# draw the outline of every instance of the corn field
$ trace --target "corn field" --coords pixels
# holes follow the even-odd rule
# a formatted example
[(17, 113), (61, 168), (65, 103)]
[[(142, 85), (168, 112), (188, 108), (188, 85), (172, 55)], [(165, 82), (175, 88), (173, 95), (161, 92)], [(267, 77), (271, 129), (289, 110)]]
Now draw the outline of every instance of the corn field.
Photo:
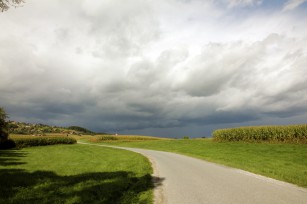
[(144, 136), (128, 135), (100, 135), (92, 138), (91, 141), (95, 142), (112, 141), (137, 141), (154, 140), (161, 140), (165, 138), (152, 137), (148, 136)]
[(70, 137), (52, 136), (11, 136), (13, 137), (9, 137), (14, 140), (15, 143), (17, 148), (21, 148), (35, 146), (44, 146), (48, 145), (65, 144), (74, 144), (77, 142), (74, 138)]
[(243, 127), (214, 130), (213, 135), (214, 140), (219, 141), (246, 141), (250, 142), (267, 141), (277, 142), (294, 143), (307, 143), (307, 123), (302, 125), (298, 125), (276, 126), (261, 126)]

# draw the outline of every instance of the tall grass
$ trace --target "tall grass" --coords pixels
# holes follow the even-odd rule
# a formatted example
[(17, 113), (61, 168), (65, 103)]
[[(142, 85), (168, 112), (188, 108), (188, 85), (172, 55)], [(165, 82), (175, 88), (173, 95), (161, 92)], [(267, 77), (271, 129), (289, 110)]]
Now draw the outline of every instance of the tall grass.
[(224, 129), (215, 130), (213, 133), (214, 140), (219, 141), (241, 141), (254, 142), (263, 141), (274, 142), (297, 143), (307, 143), (307, 124), (302, 125), (298, 125), (276, 126), (261, 126), (243, 127)]

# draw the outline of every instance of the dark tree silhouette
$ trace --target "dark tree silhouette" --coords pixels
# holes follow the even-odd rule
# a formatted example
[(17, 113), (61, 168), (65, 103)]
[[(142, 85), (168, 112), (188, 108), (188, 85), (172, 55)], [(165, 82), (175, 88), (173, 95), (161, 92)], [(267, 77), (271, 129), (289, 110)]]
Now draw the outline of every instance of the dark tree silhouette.
[(7, 10), (11, 7), (16, 7), (20, 6), (21, 3), (24, 3), (24, 0), (0, 0), (0, 11), (2, 12)]
[(7, 115), (3, 108), (0, 107), (0, 143), (1, 143), (7, 140), (8, 136), (8, 125), (6, 121), (7, 117)]

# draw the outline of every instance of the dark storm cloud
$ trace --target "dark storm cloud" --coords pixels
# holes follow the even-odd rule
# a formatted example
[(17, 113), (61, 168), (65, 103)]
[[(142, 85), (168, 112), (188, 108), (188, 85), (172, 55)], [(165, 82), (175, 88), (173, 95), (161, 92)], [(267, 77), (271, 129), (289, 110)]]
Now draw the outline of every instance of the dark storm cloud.
[(251, 111), (239, 112), (230, 112), (226, 111), (224, 112), (217, 112), (211, 115), (209, 115), (203, 118), (185, 119), (184, 118), (181, 122), (184, 124), (190, 124), (209, 125), (214, 124), (233, 123), (238, 123), (254, 121), (260, 119), (261, 117), (255, 113)]

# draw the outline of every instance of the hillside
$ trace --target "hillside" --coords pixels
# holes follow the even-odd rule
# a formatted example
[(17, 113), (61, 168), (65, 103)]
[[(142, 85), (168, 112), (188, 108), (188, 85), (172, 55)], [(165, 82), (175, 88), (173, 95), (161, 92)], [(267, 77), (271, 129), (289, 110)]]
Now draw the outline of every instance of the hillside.
[(9, 133), (14, 134), (18, 134), (37, 135), (43, 135), (47, 133), (53, 133), (72, 134), (78, 135), (85, 134), (95, 134), (95, 132), (94, 132), (82, 127), (76, 126), (65, 127), (51, 126), (43, 124), (34, 124), (22, 122), (10, 121), (8, 122), (9, 128)]

